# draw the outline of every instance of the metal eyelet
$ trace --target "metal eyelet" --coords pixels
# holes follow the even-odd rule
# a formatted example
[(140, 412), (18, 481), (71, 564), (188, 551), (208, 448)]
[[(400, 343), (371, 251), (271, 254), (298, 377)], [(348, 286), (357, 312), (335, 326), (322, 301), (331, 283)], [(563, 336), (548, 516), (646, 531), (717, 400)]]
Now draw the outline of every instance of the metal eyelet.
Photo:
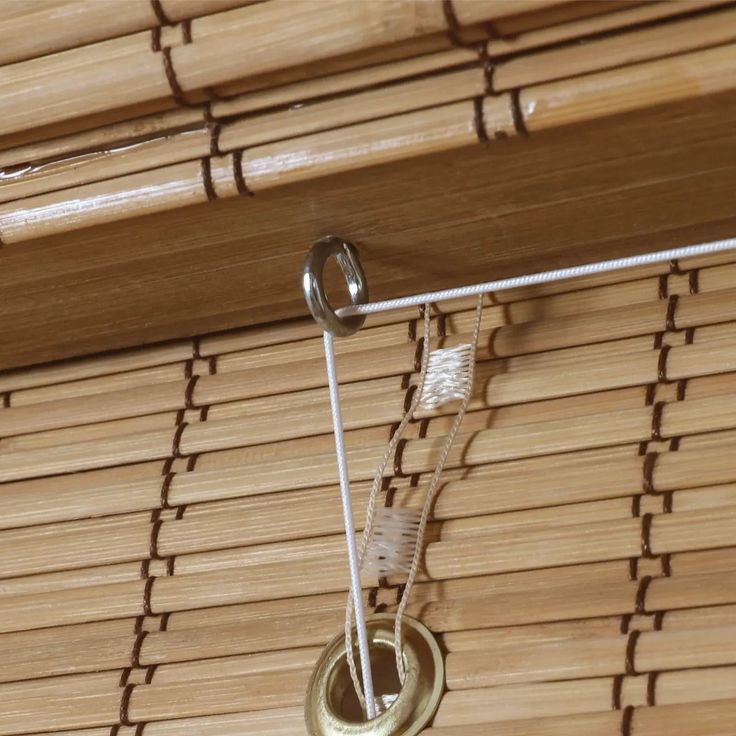
[(366, 279), (359, 259), (357, 249), (350, 243), (335, 236), (328, 236), (317, 242), (312, 248), (305, 261), (302, 279), (302, 287), (306, 301), (312, 315), (324, 331), (328, 332), (335, 336), (342, 337), (352, 335), (361, 328), (365, 320), (365, 315), (339, 316), (331, 306), (324, 293), (323, 271), (328, 258), (335, 257), (345, 277), (351, 305), (355, 306), (368, 302), (368, 291)]

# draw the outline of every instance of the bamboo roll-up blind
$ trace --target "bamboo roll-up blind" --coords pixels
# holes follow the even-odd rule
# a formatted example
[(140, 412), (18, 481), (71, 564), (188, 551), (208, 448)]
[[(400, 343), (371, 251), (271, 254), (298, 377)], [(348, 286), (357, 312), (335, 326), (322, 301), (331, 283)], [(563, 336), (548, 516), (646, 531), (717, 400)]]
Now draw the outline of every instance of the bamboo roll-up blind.
[[(199, 4), (181, 7), (172, 1), (131, 12), (129, 24), (159, 22), (154, 28), (6, 65), (0, 87), (5, 113), (0, 124), (0, 240), (10, 243), (226, 197), (251, 195), (286, 183), (477, 144), (503, 145), (503, 138), (541, 134), (558, 127), (733, 91), (736, 17), (732, 4), (713, 0), (646, 3), (470, 0), (330, 0), (327, 14), (306, 0), (272, 0), (252, 5), (230, 0), (178, 28), (164, 23), (203, 11)], [(74, 17), (86, 1), (59, 5), (56, 12)], [(8, 20), (10, 24), (53, 13), (35, 9)]]
[[(427, 534), (426, 556), (408, 609), (439, 637), (446, 663), (446, 691), (428, 734), (630, 734), (726, 736), (736, 729), (736, 460), (736, 323), (733, 256), (723, 254), (486, 296), (471, 406), (448, 462)], [(51, 733), (78, 736), (304, 734), (302, 706), (308, 676), (324, 644), (341, 630), (348, 584), (323, 360), (316, 325), (298, 320), (2, 373), (0, 388), (0, 736)], [(422, 319), (413, 309), (371, 317), (360, 332), (336, 343), (357, 532), (375, 466), (416, 382)], [(388, 469), (380, 502), (416, 509), (453, 416), (450, 405), (418, 414)], [(432, 305), (432, 348), (467, 342), (472, 326), (472, 302), (459, 300)], [(364, 578), (364, 599), (369, 611), (394, 610), (402, 580)]]

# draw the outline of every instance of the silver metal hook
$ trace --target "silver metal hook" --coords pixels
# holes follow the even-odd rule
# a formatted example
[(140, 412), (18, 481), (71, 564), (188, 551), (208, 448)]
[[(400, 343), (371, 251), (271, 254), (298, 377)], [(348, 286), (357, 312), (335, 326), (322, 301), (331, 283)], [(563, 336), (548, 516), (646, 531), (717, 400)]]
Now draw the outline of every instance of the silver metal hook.
[(352, 244), (336, 236), (327, 236), (316, 243), (310, 251), (305, 261), (302, 279), (302, 287), (306, 301), (312, 315), (323, 330), (339, 337), (348, 336), (358, 331), (364, 323), (366, 315), (339, 316), (331, 306), (324, 292), (323, 271), (327, 260), (334, 256), (345, 278), (351, 305), (365, 304), (368, 300), (368, 291), (366, 279), (360, 262), (357, 250)]

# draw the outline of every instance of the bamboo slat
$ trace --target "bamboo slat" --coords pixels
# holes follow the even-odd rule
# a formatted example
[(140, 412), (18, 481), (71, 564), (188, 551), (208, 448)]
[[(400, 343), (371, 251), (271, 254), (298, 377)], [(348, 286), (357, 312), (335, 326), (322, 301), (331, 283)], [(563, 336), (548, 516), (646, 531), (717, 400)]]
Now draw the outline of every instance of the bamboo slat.
[[(476, 140), (474, 108), (468, 103), (456, 103), (409, 113), (251, 148), (242, 157), (242, 172), (250, 190), (255, 192), (277, 185), (473, 144)], [(88, 225), (118, 220), (136, 214), (157, 212), (213, 198), (235, 196), (243, 192), (237, 154), (211, 157), (208, 176), (198, 161), (173, 164), (148, 172), (131, 174), (25, 200), (22, 208), (15, 203), (0, 205), (0, 226), (5, 241), (9, 243)], [(697, 95), (714, 95), (732, 88), (734, 54), (729, 44), (718, 47), (589, 75), (580, 79), (536, 85), (523, 90), (520, 103), (524, 130), (534, 132), (648, 107), (685, 100), (693, 94), (692, 75), (697, 74)], [(490, 136), (506, 137), (517, 134), (511, 96), (487, 97), (483, 103), (483, 122)], [(198, 64), (213, 59), (184, 57), (180, 63), (197, 83), (208, 83), (197, 75)], [(127, 69), (132, 79), (143, 66), (137, 55)], [(151, 68), (151, 94), (163, 96), (161, 79), (156, 83)], [(196, 44), (173, 49), (188, 55)], [(64, 204), (72, 195), (75, 201), (74, 213)], [(222, 45), (217, 43), (217, 57), (223, 62)], [(151, 190), (159, 192), (157, 197), (150, 197)], [(337, 12), (333, 20), (343, 22)], [(257, 13), (258, 7), (244, 9)]]

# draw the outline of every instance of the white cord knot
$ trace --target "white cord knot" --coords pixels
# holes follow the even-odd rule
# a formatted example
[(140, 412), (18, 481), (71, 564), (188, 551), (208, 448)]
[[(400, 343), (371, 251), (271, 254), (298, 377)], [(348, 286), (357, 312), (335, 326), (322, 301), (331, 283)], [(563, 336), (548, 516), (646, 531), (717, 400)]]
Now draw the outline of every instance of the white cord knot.
[(405, 508), (379, 507), (376, 512), (376, 516), (371, 538), (367, 547), (362, 567), (366, 572), (379, 578), (408, 572), (411, 566), (417, 540), (421, 514), (418, 510)]
[(471, 366), (474, 360), (474, 349), (472, 344), (464, 344), (451, 348), (434, 350), (430, 355), (424, 384), (419, 403), (419, 407), (423, 409), (434, 409), (455, 400), (462, 400), (465, 396), (472, 374)]

